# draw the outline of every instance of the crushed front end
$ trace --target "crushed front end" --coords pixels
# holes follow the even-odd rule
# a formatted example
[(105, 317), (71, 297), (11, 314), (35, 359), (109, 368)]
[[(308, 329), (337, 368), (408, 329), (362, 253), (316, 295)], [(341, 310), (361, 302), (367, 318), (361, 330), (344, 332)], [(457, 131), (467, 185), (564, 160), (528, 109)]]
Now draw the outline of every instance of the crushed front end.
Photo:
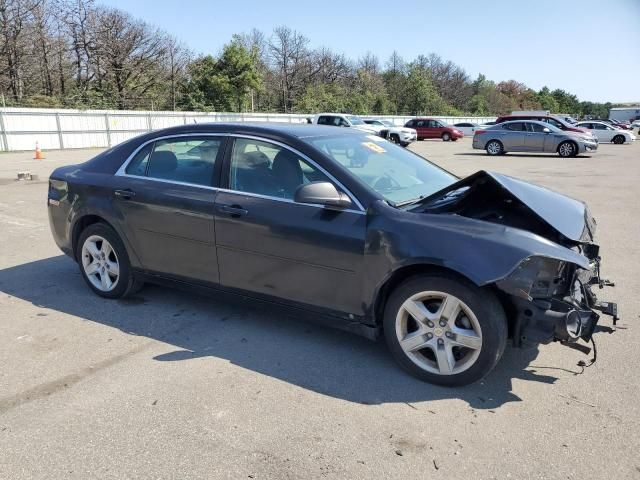
[(523, 260), (510, 275), (497, 282), (496, 286), (509, 297), (509, 301), (512, 306), (512, 334), (514, 345), (520, 346), (524, 343), (547, 343), (551, 341), (559, 341), (566, 345), (588, 353), (589, 348), (576, 342), (580, 339), (590, 342), (601, 314), (612, 316), (614, 326), (618, 320), (616, 303), (599, 301), (594, 291), (594, 287), (601, 289), (607, 286), (613, 286), (612, 282), (601, 278), (599, 247), (591, 242), (575, 248), (589, 260), (589, 268), (583, 268), (575, 264), (557, 259), (540, 256), (531, 256)]

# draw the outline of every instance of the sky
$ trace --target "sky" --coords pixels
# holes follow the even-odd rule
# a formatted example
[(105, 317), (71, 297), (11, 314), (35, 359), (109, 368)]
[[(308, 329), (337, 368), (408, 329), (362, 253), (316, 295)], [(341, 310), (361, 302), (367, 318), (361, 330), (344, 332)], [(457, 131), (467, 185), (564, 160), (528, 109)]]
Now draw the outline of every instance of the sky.
[(462, 66), (473, 79), (480, 73), (495, 81), (514, 79), (538, 90), (545, 85), (552, 89), (560, 88), (577, 95), (580, 100), (599, 102), (640, 102), (640, 0), (427, 0), (350, 0), (323, 0), (319, 2), (306, 0), (241, 0), (237, 1), (193, 0), (96, 0), (101, 4), (119, 8), (176, 36), (197, 54), (218, 54), (234, 33), (244, 33), (256, 27), (268, 36), (276, 26), (286, 25), (308, 37), (312, 48), (325, 46), (354, 60), (368, 52), (376, 54), (383, 64), (395, 49), (407, 62), (422, 54), (435, 53)]

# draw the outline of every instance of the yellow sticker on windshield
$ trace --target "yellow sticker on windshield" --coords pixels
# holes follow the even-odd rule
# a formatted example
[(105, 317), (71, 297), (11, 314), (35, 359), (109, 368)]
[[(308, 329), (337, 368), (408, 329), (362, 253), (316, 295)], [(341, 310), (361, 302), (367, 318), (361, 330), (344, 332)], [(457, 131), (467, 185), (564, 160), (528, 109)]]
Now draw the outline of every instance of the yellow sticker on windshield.
[(372, 151), (376, 153), (386, 153), (386, 150), (381, 146), (375, 143), (371, 142), (363, 142), (362, 145)]

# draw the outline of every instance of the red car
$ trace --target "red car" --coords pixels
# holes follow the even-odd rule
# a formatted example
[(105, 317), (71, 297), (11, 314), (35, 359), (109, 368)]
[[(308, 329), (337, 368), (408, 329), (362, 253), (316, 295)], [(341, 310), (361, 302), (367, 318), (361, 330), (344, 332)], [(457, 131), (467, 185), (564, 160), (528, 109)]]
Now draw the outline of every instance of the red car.
[(404, 127), (416, 129), (417, 133), (417, 139), (421, 140), (429, 138), (440, 138), (444, 141), (455, 141), (464, 136), (464, 133), (460, 130), (439, 120), (427, 118), (419, 118), (408, 121)]
[(496, 123), (500, 123), (508, 121), (521, 120), (533, 120), (546, 122), (562, 130), (583, 133), (589, 133), (589, 131), (583, 128), (577, 127), (567, 122), (563, 119), (557, 116), (551, 115), (508, 115), (499, 117), (496, 121)]

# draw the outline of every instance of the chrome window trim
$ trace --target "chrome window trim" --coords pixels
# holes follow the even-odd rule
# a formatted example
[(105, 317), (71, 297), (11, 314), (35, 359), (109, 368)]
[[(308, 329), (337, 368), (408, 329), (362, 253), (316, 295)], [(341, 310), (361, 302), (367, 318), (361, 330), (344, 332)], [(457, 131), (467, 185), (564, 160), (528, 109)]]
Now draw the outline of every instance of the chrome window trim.
[(126, 169), (137, 153), (150, 143), (167, 139), (185, 137), (201, 137), (205, 136), (212, 137), (225, 137), (230, 134), (224, 133), (217, 134), (211, 133), (186, 133), (184, 134), (177, 134), (158, 137), (148, 140), (137, 147), (129, 156), (115, 173), (114, 176), (121, 176), (164, 181), (168, 183), (174, 183), (193, 186), (209, 188), (214, 188), (214, 187), (169, 180), (158, 179), (153, 177), (139, 176), (126, 173)]
[(365, 214), (365, 209), (355, 195), (323, 167), (303, 153), (290, 146), (272, 139), (251, 135), (247, 135), (222, 132), (220, 133), (193, 133), (177, 134), (158, 137), (148, 140), (137, 147), (129, 156), (116, 172), (114, 175), (171, 184), (200, 188), (215, 191), (222, 191), (250, 196), (260, 198), (282, 201), (321, 208), (326, 208), (321, 205), (302, 203), (293, 200), (241, 191), (221, 188), (216, 187), (145, 176), (134, 175), (126, 173), (126, 169), (137, 153), (150, 143), (167, 139), (185, 137), (226, 137), (243, 138), (255, 140), (273, 144), (289, 150), (320, 170), (333, 182), (344, 191), (358, 208), (356, 209), (345, 209), (340, 211), (360, 213)]

